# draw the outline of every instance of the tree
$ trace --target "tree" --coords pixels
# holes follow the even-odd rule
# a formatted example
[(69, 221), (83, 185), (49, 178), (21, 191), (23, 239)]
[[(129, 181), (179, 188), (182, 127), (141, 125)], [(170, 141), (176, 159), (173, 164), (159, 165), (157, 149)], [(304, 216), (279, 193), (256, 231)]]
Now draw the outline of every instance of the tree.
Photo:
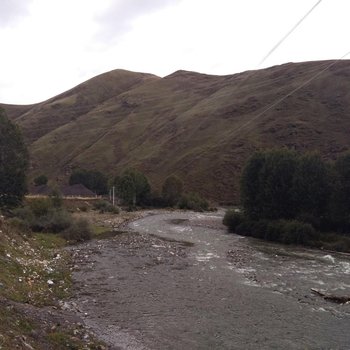
[(294, 178), (293, 192), (295, 197), (295, 205), (299, 211), (299, 215), (305, 217), (309, 216), (315, 218), (319, 218), (323, 217), (327, 214), (331, 191), (330, 169), (318, 154), (306, 154), (299, 158)]
[[(117, 190), (119, 195), (127, 204), (140, 205), (145, 204), (149, 198), (151, 190), (148, 180), (145, 175), (141, 172), (132, 168), (130, 168), (125, 171), (119, 179), (118, 177), (118, 185)], [(132, 199), (130, 203), (131, 196), (132, 192)]]
[(46, 185), (48, 182), (48, 178), (47, 176), (42, 174), (42, 175), (39, 176), (34, 179), (34, 183), (36, 187), (37, 186)]
[(331, 203), (331, 213), (332, 219), (342, 231), (350, 231), (350, 151), (338, 158), (334, 164), (333, 171), (334, 169), (333, 187), (333, 191)]
[(87, 185), (87, 184), (90, 186), (88, 171), (83, 169), (74, 169), (69, 179), (69, 185), (79, 184), (83, 184), (85, 186), (89, 188)]
[(167, 177), (162, 187), (162, 197), (164, 198), (166, 205), (172, 207), (176, 205), (180, 199), (183, 191), (183, 182), (176, 176), (172, 175), (168, 177)]
[(51, 201), (52, 206), (57, 209), (60, 208), (62, 208), (63, 202), (63, 198), (61, 193), (58, 188), (54, 188), (50, 194), (49, 197)]
[(134, 179), (129, 175), (123, 175), (118, 183), (118, 194), (125, 204), (132, 205), (136, 206), (136, 189)]
[(90, 171), (91, 190), (95, 192), (99, 195), (107, 194), (108, 192), (108, 177), (99, 171)]
[(69, 184), (72, 185), (77, 184), (81, 184), (97, 194), (100, 195), (108, 193), (108, 180), (106, 176), (99, 171), (93, 170), (92, 171), (83, 169), (74, 169), (69, 179)]
[(28, 153), (18, 126), (14, 125), (7, 117), (4, 111), (0, 108), (0, 207), (11, 207), (17, 205), (22, 199), (27, 190), (26, 181), (26, 173), (28, 165)]
[(253, 155), (244, 169), (241, 181), (241, 188), (242, 202), (247, 215), (254, 219), (287, 219), (294, 218), (296, 214), (295, 197), (293, 194), (293, 186), (294, 176), (297, 166), (297, 154), (288, 150), (271, 150)]
[(253, 219), (258, 219), (262, 217), (263, 199), (262, 197), (263, 185), (261, 182), (261, 175), (265, 162), (265, 154), (261, 152), (255, 152), (250, 158), (247, 162), (243, 170), (240, 183), (240, 190), (241, 202), (247, 215)]

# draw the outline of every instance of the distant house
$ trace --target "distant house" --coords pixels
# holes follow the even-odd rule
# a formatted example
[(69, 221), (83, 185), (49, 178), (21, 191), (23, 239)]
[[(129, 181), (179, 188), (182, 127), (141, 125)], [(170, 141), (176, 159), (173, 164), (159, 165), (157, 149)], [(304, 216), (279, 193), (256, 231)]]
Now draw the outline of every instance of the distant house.
[[(75, 197), (94, 198), (98, 196), (93, 192), (81, 184), (75, 184), (73, 185), (66, 185), (59, 187), (59, 191), (63, 197)], [(29, 195), (34, 196), (49, 196), (52, 192), (53, 191), (51, 187), (46, 185), (39, 185), (41, 186), (36, 186), (31, 188), (29, 192), (30, 192)]]
[(82, 184), (76, 184), (72, 185), (62, 186), (60, 189), (61, 192), (64, 197), (97, 197), (97, 195)]

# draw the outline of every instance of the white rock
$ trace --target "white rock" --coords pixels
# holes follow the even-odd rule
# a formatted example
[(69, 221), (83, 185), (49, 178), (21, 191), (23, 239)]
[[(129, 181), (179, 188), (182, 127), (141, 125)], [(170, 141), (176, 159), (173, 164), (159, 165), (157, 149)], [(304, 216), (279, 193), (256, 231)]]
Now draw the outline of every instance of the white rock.
[(335, 263), (335, 258), (333, 256), (329, 255), (325, 255), (324, 257), (323, 255), (323, 259), (332, 263)]

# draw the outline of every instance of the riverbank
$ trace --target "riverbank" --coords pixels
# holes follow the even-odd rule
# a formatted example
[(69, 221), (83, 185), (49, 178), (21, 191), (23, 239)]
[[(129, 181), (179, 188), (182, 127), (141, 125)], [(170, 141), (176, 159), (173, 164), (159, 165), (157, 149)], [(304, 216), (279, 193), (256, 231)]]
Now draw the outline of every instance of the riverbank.
[(347, 294), (350, 288), (349, 269), (350, 263), (345, 259), (334, 256), (327, 257), (324, 253), (294, 250), (290, 247), (264, 244), (234, 235), (227, 235), (221, 224), (223, 213), (200, 213), (183, 212), (159, 213), (149, 212), (146, 216), (129, 224), (130, 232), (119, 233), (112, 239), (93, 241), (74, 248), (76, 267), (73, 272), (74, 294), (70, 301), (84, 319), (85, 324), (114, 349), (242, 349), (277, 349), (326, 348), (345, 349), (350, 342), (348, 331), (350, 320), (349, 305), (335, 305), (312, 293), (311, 288)]
[(44, 234), (26, 234), (20, 231), (3, 219), (0, 224), (0, 349), (60, 349), (68, 346), (72, 348), (87, 349), (103, 349), (102, 344), (94, 338), (92, 334), (83, 327), (83, 320), (76, 315), (65, 311), (60, 308), (60, 300), (68, 297), (71, 285), (69, 258), (62, 249), (65, 243), (63, 239), (56, 235)]
[[(69, 347), (73, 349), (105, 349), (106, 347), (85, 327), (83, 318), (75, 312), (67, 309), (65, 301), (71, 294), (72, 281), (71, 277), (72, 269), (72, 258), (66, 247), (68, 242), (58, 234), (42, 233), (33, 233), (17, 226), (16, 222), (0, 217), (0, 349), (59, 349)], [(110, 216), (116, 227), (120, 227), (132, 220), (140, 217), (139, 213), (123, 213), (117, 216)], [(111, 231), (111, 225), (101, 226), (94, 226), (94, 235), (99, 237)], [(90, 211), (91, 222), (98, 224), (97, 218), (101, 218), (100, 214)]]

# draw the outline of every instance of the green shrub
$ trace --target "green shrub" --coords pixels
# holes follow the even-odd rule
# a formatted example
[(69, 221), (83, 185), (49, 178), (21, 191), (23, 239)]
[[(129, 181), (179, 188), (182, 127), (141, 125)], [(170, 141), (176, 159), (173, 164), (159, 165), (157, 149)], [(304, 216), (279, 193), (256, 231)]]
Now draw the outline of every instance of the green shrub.
[(23, 207), (20, 207), (13, 210), (12, 213), (13, 214), (15, 218), (22, 220), (22, 221), (27, 223), (29, 226), (34, 222), (35, 218), (35, 216), (31, 208), (27, 206)]
[(276, 221), (270, 221), (267, 225), (266, 233), (264, 239), (272, 241), (277, 241), (286, 244), (307, 244), (313, 240), (317, 239), (317, 233), (311, 224), (301, 222), (294, 220), (290, 221), (284, 220), (278, 220)]
[(87, 220), (83, 219), (78, 219), (73, 222), (71, 226), (64, 231), (62, 235), (67, 241), (81, 242), (89, 240), (92, 238), (93, 231), (91, 226)]
[(297, 221), (310, 224), (316, 229), (319, 230), (321, 230), (325, 224), (326, 218), (322, 217), (318, 217), (312, 214), (311, 214), (304, 212), (305, 213), (301, 213), (296, 219)]
[(59, 190), (55, 189), (50, 193), (49, 197), (51, 202), (51, 205), (56, 208), (61, 208), (63, 204), (63, 199), (62, 195)]
[(158, 208), (163, 208), (167, 206), (167, 204), (163, 197), (158, 193), (156, 192), (152, 192), (149, 196), (148, 201), (146, 204), (151, 207)]
[(132, 205), (129, 205), (126, 209), (127, 212), (132, 212), (137, 211), (137, 207)]
[(287, 244), (308, 244), (312, 240), (317, 238), (317, 234), (315, 230), (311, 224), (297, 221), (293, 220), (294, 221), (287, 221), (283, 223), (282, 232), (280, 236), (280, 242)]
[(108, 210), (108, 212), (115, 214), (119, 214), (120, 212), (119, 208), (115, 206), (111, 205)]
[(13, 217), (8, 220), (8, 221), (11, 226), (20, 230), (21, 232), (30, 231), (30, 226), (27, 221), (24, 220), (18, 217)]
[(235, 231), (236, 234), (244, 236), (251, 236), (252, 229), (252, 225), (251, 221), (247, 220), (245, 220), (236, 226)]
[(310, 224), (297, 221), (278, 220), (270, 221), (265, 220), (253, 221), (243, 217), (241, 222), (236, 221), (235, 233), (246, 236), (251, 236), (256, 238), (260, 238), (271, 241), (280, 242), (286, 244), (309, 244), (319, 238), (317, 233), (314, 228)]
[(335, 234), (333, 234), (331, 239), (328, 239), (328, 243), (322, 240), (321, 244), (324, 249), (333, 250), (341, 252), (350, 252), (350, 238), (342, 236)]
[(52, 205), (51, 201), (47, 198), (39, 198), (34, 200), (29, 203), (29, 208), (36, 217), (47, 215)]
[[(68, 228), (72, 223), (72, 217), (66, 210), (58, 208), (54, 208), (49, 200), (45, 199), (39, 199), (32, 202), (27, 206), (13, 210), (12, 213), (16, 222), (24, 227), (36, 232), (50, 232), (57, 233), (62, 231)], [(23, 221), (21, 224), (19, 220)]]
[(209, 207), (209, 203), (197, 193), (190, 193), (182, 196), (179, 202), (179, 208), (182, 209), (192, 210), (201, 212), (204, 211), (208, 211)]
[(241, 223), (244, 221), (244, 216), (243, 214), (232, 209), (231, 210), (227, 210), (223, 219), (223, 224), (228, 227), (229, 232), (235, 232), (236, 227)]
[(258, 220), (260, 221), (255, 221), (251, 222), (250, 226), (251, 228), (251, 236), (255, 237), (256, 238), (264, 239), (266, 235), (267, 227), (269, 222), (266, 220)]
[(269, 221), (266, 228), (266, 232), (264, 238), (265, 239), (271, 241), (280, 241), (282, 235), (284, 231), (284, 221), (282, 220), (278, 220), (274, 221)]
[(50, 209), (50, 211), (45, 215), (38, 217), (37, 216), (31, 226), (31, 230), (38, 232), (50, 232), (57, 233), (61, 232), (71, 226), (73, 221), (72, 217), (66, 210), (60, 209)]
[(183, 183), (181, 179), (174, 175), (170, 175), (172, 176), (167, 177), (162, 187), (162, 196), (165, 204), (170, 207), (174, 207), (178, 202), (181, 197), (183, 190)]
[(71, 226), (73, 220), (71, 215), (65, 210), (57, 210), (57, 209), (51, 211), (48, 216), (48, 225), (46, 229), (46, 231), (52, 232), (56, 233), (61, 232)]
[(100, 201), (96, 201), (93, 206), (95, 210), (97, 210), (101, 213), (109, 212), (110, 213), (117, 214), (119, 213), (119, 209), (108, 202), (103, 200), (98, 200)]
[(46, 185), (48, 182), (48, 177), (46, 175), (42, 174), (42, 175), (36, 177), (33, 181), (35, 186), (37, 186)]

